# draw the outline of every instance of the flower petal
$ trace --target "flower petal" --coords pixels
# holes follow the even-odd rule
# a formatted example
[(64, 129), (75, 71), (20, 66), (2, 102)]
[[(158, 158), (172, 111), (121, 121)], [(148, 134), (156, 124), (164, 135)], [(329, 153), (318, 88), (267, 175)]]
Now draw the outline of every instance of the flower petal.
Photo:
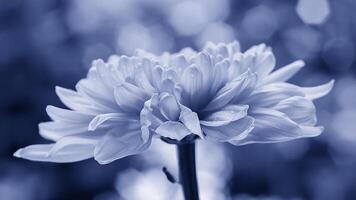
[(210, 82), (212, 81), (211, 85), (210, 92), (214, 94), (225, 85), (228, 80), (228, 71), (230, 66), (230, 62), (226, 59), (216, 64), (213, 70), (213, 75), (214, 77)]
[(302, 92), (304, 92), (307, 98), (312, 100), (320, 98), (326, 95), (330, 92), (334, 85), (335, 80), (332, 80), (327, 83), (318, 86), (312, 87), (301, 87)]
[(138, 122), (138, 120), (136, 120), (134, 116), (124, 113), (106, 113), (108, 114), (104, 114), (98, 115), (90, 121), (88, 128), (89, 131), (93, 131), (97, 129), (98, 127), (103, 125), (103, 123), (106, 123), (105, 126), (114, 126), (118, 124), (116, 123), (131, 121), (136, 121)]
[(72, 90), (63, 88), (58, 86), (56, 86), (56, 93), (64, 105), (73, 110), (80, 111), (90, 114), (96, 114), (100, 112), (99, 110), (92, 106), (92, 103), (87, 99), (83, 97), (79, 94), (76, 92)]
[(51, 157), (55, 157), (64, 153), (66, 154), (70, 154), (71, 153), (76, 154), (77, 151), (81, 152), (85, 151), (89, 151), (92, 157), (95, 144), (98, 142), (101, 137), (100, 135), (86, 134), (80, 134), (82, 135), (68, 136), (64, 137), (57, 141), (49, 152), (49, 156)]
[(92, 115), (66, 109), (59, 108), (54, 106), (47, 106), (46, 109), (47, 114), (48, 114), (53, 121), (57, 121), (75, 123), (82, 123), (89, 122), (94, 116)]
[(181, 140), (185, 137), (191, 134), (192, 134), (191, 131), (188, 130), (186, 126), (179, 122), (169, 121), (163, 123), (154, 131), (161, 136), (180, 141)]
[(203, 87), (204, 87), (203, 82), (203, 75), (201, 71), (196, 67), (195, 66), (191, 66), (191, 67), (186, 68), (183, 73), (181, 83), (184, 89), (185, 94), (183, 95), (185, 103), (183, 104), (187, 105), (192, 108), (197, 106), (204, 96), (204, 92)]
[(275, 82), (284, 82), (288, 80), (294, 75), (302, 68), (303, 68), (305, 64), (304, 61), (300, 60), (298, 60), (294, 62), (275, 71), (268, 75), (260, 84), (260, 85), (264, 85), (269, 84)]
[(304, 97), (305, 96), (303, 92), (301, 91), (300, 87), (287, 83), (272, 83), (274, 84), (269, 84), (261, 87), (255, 90), (248, 98), (243, 101), (243, 103), (256, 107), (270, 107), (275, 105), (279, 103), (280, 101), (290, 97), (296, 96), (300, 96)]
[(97, 85), (93, 80), (85, 79), (81, 79), (76, 85), (76, 89), (80, 95), (81, 94), (82, 95), (92, 102), (90, 103), (93, 104), (97, 107), (99, 107), (101, 111), (109, 112), (113, 112), (117, 109), (118, 105), (116, 103), (112, 92), (106, 93), (101, 92), (101, 91), (105, 91)]
[(141, 130), (138, 128), (132, 129), (128, 127), (117, 127), (107, 132), (106, 134), (99, 142), (96, 146), (94, 152), (94, 158), (101, 164), (107, 164), (114, 161), (131, 155), (138, 154), (146, 150), (149, 146), (151, 142), (151, 137), (146, 141), (143, 140), (141, 136)]
[(243, 74), (238, 78), (228, 83), (222, 88), (218, 91), (216, 95), (203, 110), (206, 111), (210, 111), (219, 109), (223, 107), (231, 101), (233, 100), (236, 101), (245, 97), (251, 92), (254, 87), (256, 83), (256, 74), (252, 73), (248, 70), (247, 72)]
[(162, 115), (168, 120), (175, 121), (173, 120), (178, 120), (180, 112), (180, 110), (179, 106), (177, 102), (173, 96), (167, 93), (164, 93), (160, 95), (160, 99), (158, 107)]
[(52, 122), (44, 122), (39, 124), (39, 134), (43, 137), (47, 139), (56, 141), (57, 140), (65, 136), (78, 134), (88, 132), (88, 127), (87, 129), (88, 124), (86, 123), (78, 123), (60, 122), (55, 121), (57, 122), (50, 121)]
[(201, 129), (198, 115), (194, 112), (188, 108), (183, 105), (180, 105), (181, 112), (180, 115), (179, 119), (191, 133), (198, 135), (200, 138), (204, 138), (204, 136)]
[(315, 125), (317, 121), (316, 117), (316, 113), (314, 104), (309, 100), (304, 97), (300, 97), (296, 96), (295, 97), (291, 97), (281, 101), (275, 106), (272, 108), (286, 114), (288, 117), (297, 123), (302, 125), (313, 126)]
[(43, 144), (39, 145), (31, 145), (21, 149), (17, 150), (14, 154), (15, 157), (22, 158), (34, 161), (51, 162), (62, 163), (75, 162), (91, 158), (93, 155), (94, 146), (92, 145), (87, 145), (79, 147), (81, 148), (76, 148), (73, 152), (73, 149), (68, 148), (61, 151), (56, 152), (55, 154), (51, 155), (50, 154), (51, 149), (53, 148), (55, 144)]
[(200, 120), (200, 124), (207, 126), (221, 126), (226, 125), (232, 122), (240, 119), (246, 116), (247, 115), (247, 111), (249, 107), (248, 105), (228, 105), (220, 110), (212, 113), (208, 115), (202, 120)]
[(128, 83), (125, 83), (120, 86), (116, 87), (114, 92), (115, 98), (117, 103), (121, 109), (127, 112), (134, 113), (139, 113), (143, 107), (145, 101), (148, 100), (149, 96), (144, 90), (133, 85)]
[(231, 142), (236, 140), (240, 140), (246, 137), (251, 131), (254, 127), (254, 119), (251, 117), (247, 116), (239, 120), (234, 121), (226, 125), (218, 126), (208, 126), (202, 125), (202, 128), (205, 134), (207, 139), (219, 142)]
[(245, 52), (245, 56), (244, 60), (242, 60), (252, 71), (253, 72), (257, 73), (259, 80), (263, 80), (270, 72), (272, 72), (275, 66), (276, 61), (270, 47), (268, 47), (264, 44), (259, 44), (261, 45), (254, 46), (249, 49)]
[(250, 112), (251, 116), (255, 117), (255, 128), (244, 139), (235, 141), (231, 144), (238, 145), (243, 145), (253, 143), (268, 143), (283, 142), (288, 141), (299, 138), (308, 137), (312, 137), (317, 135), (321, 133), (322, 129), (321, 127), (300, 126), (289, 118), (287, 115), (275, 110), (269, 109), (264, 109), (255, 109)]

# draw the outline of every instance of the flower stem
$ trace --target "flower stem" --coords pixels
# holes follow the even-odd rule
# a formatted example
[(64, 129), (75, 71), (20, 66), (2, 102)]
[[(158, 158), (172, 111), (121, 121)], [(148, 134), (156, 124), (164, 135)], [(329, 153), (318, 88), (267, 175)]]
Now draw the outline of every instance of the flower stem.
[(195, 141), (185, 143), (177, 144), (178, 159), (179, 167), (179, 174), (180, 182), (182, 186), (184, 194), (185, 200), (199, 200), (198, 184), (197, 180), (196, 171), (195, 150)]

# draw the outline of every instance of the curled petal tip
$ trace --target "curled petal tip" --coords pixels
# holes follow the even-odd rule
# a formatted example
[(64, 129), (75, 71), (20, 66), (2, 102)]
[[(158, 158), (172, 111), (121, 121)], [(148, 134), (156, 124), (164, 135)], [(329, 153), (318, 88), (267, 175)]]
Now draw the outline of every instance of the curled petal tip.
[(308, 99), (312, 100), (320, 98), (328, 94), (332, 89), (334, 85), (335, 80), (333, 79), (327, 83), (318, 86), (312, 87), (303, 87), (302, 90), (305, 94)]

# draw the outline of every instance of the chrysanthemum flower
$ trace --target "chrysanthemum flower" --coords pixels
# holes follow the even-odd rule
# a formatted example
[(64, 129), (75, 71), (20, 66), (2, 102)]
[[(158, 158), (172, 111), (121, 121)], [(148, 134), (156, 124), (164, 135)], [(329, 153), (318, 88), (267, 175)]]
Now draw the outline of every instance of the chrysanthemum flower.
[(198, 138), (238, 145), (253, 143), (266, 143), (287, 141), (298, 138), (318, 136), (324, 128), (316, 125), (315, 107), (312, 101), (327, 94), (333, 86), (333, 81), (316, 87), (301, 87), (285, 82), (304, 66), (304, 61), (296, 61), (275, 71), (275, 58), (271, 49), (262, 44), (241, 53), (238, 42), (228, 44), (208, 44), (200, 53), (187, 48), (176, 54), (165, 54), (158, 56), (139, 51), (135, 57), (112, 56), (106, 64), (101, 60), (95, 61), (86, 78), (78, 82), (75, 91), (57, 87), (56, 91), (60, 99), (70, 110), (49, 106), (46, 111), (53, 121), (39, 124), (40, 134), (45, 138), (55, 141), (55, 144), (34, 145), (18, 150), (14, 155), (31, 160), (58, 162), (73, 162), (93, 157), (100, 163), (108, 163), (126, 156), (140, 153), (149, 147), (152, 137), (158, 137), (176, 143), (186, 138)]
[[(153, 133), (166, 137), (179, 140), (193, 133), (205, 139), (221, 142), (228, 142), (235, 145), (240, 145), (252, 143), (266, 143), (287, 141), (298, 138), (318, 136), (324, 128), (316, 125), (315, 107), (312, 101), (325, 95), (330, 91), (333, 85), (333, 81), (316, 87), (301, 87), (285, 82), (304, 66), (304, 62), (299, 60), (292, 63), (275, 71), (275, 58), (270, 48), (262, 44), (251, 48), (244, 53), (240, 52), (239, 43), (235, 42), (230, 44), (209, 44), (200, 52), (196, 52), (190, 49), (185, 49), (180, 53), (171, 55), (167, 54), (157, 56), (141, 51), (137, 54), (144, 57), (148, 57), (158, 62), (169, 70), (180, 92), (174, 95), (166, 93), (154, 94), (151, 100), (147, 101), (141, 115), (141, 119), (149, 122)], [(198, 117), (191, 117), (188, 122), (181, 118), (182, 114), (188, 108), (194, 112), (190, 114)]]

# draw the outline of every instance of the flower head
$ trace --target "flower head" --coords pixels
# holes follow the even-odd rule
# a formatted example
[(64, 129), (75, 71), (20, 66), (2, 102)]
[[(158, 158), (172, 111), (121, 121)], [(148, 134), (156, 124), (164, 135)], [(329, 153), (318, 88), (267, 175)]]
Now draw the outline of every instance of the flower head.
[(46, 111), (53, 121), (40, 124), (40, 135), (55, 142), (54, 144), (34, 145), (16, 151), (16, 156), (38, 161), (68, 162), (77, 161), (93, 157), (100, 163), (107, 163), (126, 156), (140, 153), (149, 147), (152, 137), (159, 137), (178, 142), (189, 136), (220, 142), (226, 142), (236, 145), (255, 143), (266, 143), (287, 141), (298, 138), (317, 136), (322, 132), (323, 128), (316, 125), (315, 107), (312, 101), (327, 94), (333, 86), (333, 81), (316, 87), (301, 87), (285, 82), (304, 66), (304, 61), (297, 61), (274, 71), (275, 58), (270, 48), (262, 44), (251, 48), (245, 52), (241, 52), (237, 41), (229, 44), (208, 44), (200, 53), (190, 49), (183, 49), (180, 53), (157, 56), (139, 50), (134, 57), (112, 56), (107, 63), (100, 60), (94, 62), (86, 78), (78, 82), (76, 91), (60, 88), (55, 90), (62, 101), (70, 110), (49, 106)]

